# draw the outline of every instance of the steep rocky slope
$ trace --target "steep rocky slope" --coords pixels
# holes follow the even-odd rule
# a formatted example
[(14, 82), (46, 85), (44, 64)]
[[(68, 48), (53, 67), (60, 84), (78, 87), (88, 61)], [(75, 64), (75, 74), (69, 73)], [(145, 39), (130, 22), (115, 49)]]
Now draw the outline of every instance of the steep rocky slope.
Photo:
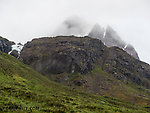
[(33, 41), (26, 43), (21, 53), (21, 57), (24, 63), (31, 65), (38, 71), (44, 74), (53, 73), (65, 73), (63, 72), (70, 73), (76, 73), (74, 72), (86, 73), (93, 69), (92, 63), (96, 62), (97, 57), (98, 58), (102, 58), (102, 57), (104, 54), (104, 50), (106, 47), (102, 44), (100, 40), (93, 39), (86, 37), (82, 38), (78, 37), (71, 37), (67, 36), (69, 37), (62, 37), (48, 38), (34, 39)]
[(124, 50), (132, 56), (137, 59), (139, 59), (138, 55), (136, 51), (132, 45), (128, 44), (121, 39), (119, 35), (118, 35), (116, 31), (115, 31), (109, 26), (108, 25), (106, 29), (105, 29), (100, 26), (97, 24), (92, 28), (92, 29), (89, 34), (88, 36), (91, 37), (99, 39), (108, 47), (111, 47), (116, 46)]
[(11, 51), (11, 45), (14, 44), (14, 43), (0, 36), (0, 51), (7, 53)]
[(21, 57), (20, 56), (20, 53), (23, 47), (23, 45), (21, 43), (15, 44), (15, 42), (10, 41), (7, 39), (0, 36), (0, 51), (7, 53), (17, 58)]
[[(95, 94), (104, 94), (108, 95), (127, 100), (130, 100), (133, 102), (139, 102), (139, 98), (149, 98), (150, 88), (150, 66), (147, 64), (136, 59), (130, 55), (125, 51), (117, 47), (112, 47), (108, 48), (99, 40), (88, 37), (60, 36), (58, 37), (47, 37), (43, 38), (35, 39), (25, 45), (21, 53), (21, 60), (26, 64), (30, 65), (37, 71), (41, 73), (50, 78), (50, 79), (69, 86), (73, 88), (82, 89), (91, 92)], [(101, 70), (95, 73), (92, 71), (96, 69)], [(150, 103), (144, 99), (146, 104)], [(131, 97), (130, 99), (127, 98)]]
[(67, 37), (59, 36), (61, 37), (49, 38), (45, 38), (35, 39), (32, 41), (27, 43), (23, 49), (21, 53), (21, 57), (24, 63), (33, 66), (34, 69), (44, 74), (56, 73), (54, 74), (63, 73), (74, 73), (78, 72), (82, 74), (90, 72), (94, 67), (95, 64), (102, 67), (103, 70), (111, 74), (117, 78), (119, 79), (126, 80), (128, 79), (140, 85), (142, 85), (148, 88), (150, 88), (150, 83), (148, 82), (150, 78), (150, 66), (147, 64), (135, 59), (135, 58), (131, 56), (126, 52), (119, 48), (115, 47), (111, 47), (109, 48), (104, 45), (100, 40), (87, 37), (78, 37), (70, 36), (72, 37)]
[(87, 93), (80, 92), (61, 85), (51, 81), (45, 77), (36, 72), (32, 69), (26, 65), (20, 62), (15, 58), (11, 56), (4, 53), (0, 52), (0, 112), (4, 113), (8, 112), (9, 113), (27, 113), (31, 112), (40, 113), (38, 112), (45, 113), (51, 113), (49, 112), (58, 113), (75, 113), (79, 112), (84, 113), (103, 113), (105, 112), (110, 113), (114, 112), (133, 113), (143, 113), (150, 112), (150, 106), (142, 104), (141, 105), (141, 106), (124, 101), (114, 98), (106, 96), (97, 96)]

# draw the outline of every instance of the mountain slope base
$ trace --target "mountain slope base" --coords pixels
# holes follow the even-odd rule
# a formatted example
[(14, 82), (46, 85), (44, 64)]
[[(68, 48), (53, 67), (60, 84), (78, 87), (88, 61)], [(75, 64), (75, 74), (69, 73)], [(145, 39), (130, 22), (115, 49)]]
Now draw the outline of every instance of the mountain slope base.
[(143, 113), (150, 112), (150, 106), (141, 106), (135, 105), (131, 103), (123, 101), (113, 98), (105, 96), (98, 96), (87, 93), (80, 92), (61, 85), (56, 83), (49, 80), (45, 77), (36, 72), (26, 65), (23, 64), (13, 57), (1, 52), (0, 53), (0, 111), (3, 112), (43, 112), (70, 113), (68, 112), (74, 113), (78, 112), (87, 113), (95, 112), (99, 113), (102, 112), (106, 112), (110, 113), (115, 112)]

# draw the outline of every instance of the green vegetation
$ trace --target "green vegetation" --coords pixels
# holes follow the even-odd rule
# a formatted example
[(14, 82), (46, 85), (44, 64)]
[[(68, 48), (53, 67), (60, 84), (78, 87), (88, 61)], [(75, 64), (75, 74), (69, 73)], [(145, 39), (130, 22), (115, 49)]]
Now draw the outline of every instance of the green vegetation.
[(111, 97), (115, 97), (115, 98), (130, 102), (135, 104), (142, 105), (150, 105), (150, 90), (145, 88), (142, 86), (136, 84), (128, 80), (120, 80), (116, 79), (116, 77), (103, 71), (101, 67), (95, 66), (95, 68), (89, 73), (82, 75), (78, 73), (69, 74), (69, 73), (58, 74), (54, 76), (55, 75), (51, 75), (50, 79), (54, 81), (56, 81), (67, 86), (69, 86), (74, 89), (76, 89), (79, 91), (83, 91), (91, 93), (98, 95), (105, 95)]
[(113, 98), (106, 96), (98, 96), (90, 94), (77, 91), (61, 85), (51, 81), (45, 77), (36, 72), (28, 66), (20, 62), (16, 59), (15, 58), (4, 53), (0, 52), (0, 112), (36, 112), (34, 113), (43, 112), (68, 113), (93, 113), (91, 112), (97, 113), (95, 112), (100, 113), (100, 112), (105, 113), (118, 113), (122, 112), (127, 113), (125, 112), (132, 113), (146, 113), (150, 112), (150, 106), (143, 106), (135, 105), (131, 103), (123, 101)]
[(119, 80), (115, 78), (115, 77), (111, 75), (106, 72), (103, 71), (101, 67), (97, 67), (99, 68), (95, 68), (92, 72), (85, 76), (97, 76), (97, 75), (101, 76), (102, 80), (102, 81), (106, 81), (102, 84), (108, 84), (106, 85), (105, 86), (106, 89), (109, 88), (109, 90), (102, 90), (103, 94), (105, 94), (105, 95), (114, 97), (118, 98), (135, 103), (141, 105), (150, 105), (150, 90), (145, 88), (145, 87), (138, 85), (130, 81), (124, 80), (126, 81), (122, 80)]
[(110, 74), (108, 74), (108, 73), (103, 71), (101, 67), (97, 67), (99, 68), (95, 68), (91, 71), (93, 75), (94, 74), (98, 74), (96, 73), (108, 76), (110, 76)]

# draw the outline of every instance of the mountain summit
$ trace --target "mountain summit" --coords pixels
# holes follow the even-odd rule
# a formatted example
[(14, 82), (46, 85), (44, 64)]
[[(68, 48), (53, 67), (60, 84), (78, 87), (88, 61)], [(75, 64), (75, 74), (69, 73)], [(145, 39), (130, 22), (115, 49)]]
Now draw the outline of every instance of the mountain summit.
[(101, 25), (95, 24), (94, 26), (88, 35), (90, 37), (99, 39), (108, 47), (116, 46), (124, 50), (129, 54), (133, 56), (134, 58), (139, 59), (138, 55), (136, 51), (132, 45), (128, 44), (122, 40), (115, 30), (113, 30), (113, 28), (109, 26), (108, 25), (106, 29), (105, 29), (100, 26)]

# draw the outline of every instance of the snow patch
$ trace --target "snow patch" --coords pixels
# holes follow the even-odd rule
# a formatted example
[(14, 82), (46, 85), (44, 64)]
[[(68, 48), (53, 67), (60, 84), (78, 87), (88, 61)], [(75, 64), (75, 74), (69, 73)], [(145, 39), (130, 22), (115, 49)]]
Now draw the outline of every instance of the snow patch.
[(106, 29), (104, 29), (103, 38), (105, 38), (106, 34)]
[(124, 50), (127, 48), (128, 44), (127, 43), (123, 49)]
[(7, 54), (9, 54), (14, 50), (18, 51), (19, 56), (20, 56), (21, 50), (22, 50), (24, 46), (20, 44), (16, 44), (11, 46), (12, 48), (12, 50)]

